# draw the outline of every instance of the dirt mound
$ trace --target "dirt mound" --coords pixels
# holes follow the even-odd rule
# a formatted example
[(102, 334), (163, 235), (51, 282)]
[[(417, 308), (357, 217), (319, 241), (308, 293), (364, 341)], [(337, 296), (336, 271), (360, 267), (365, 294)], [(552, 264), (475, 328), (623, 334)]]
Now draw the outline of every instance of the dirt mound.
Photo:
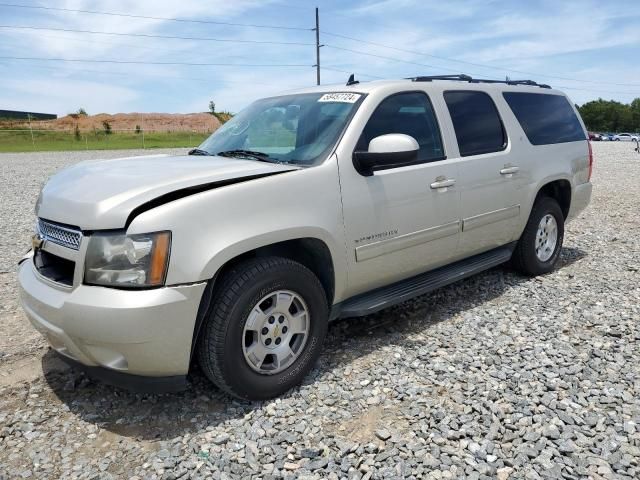
[[(137, 126), (147, 131), (160, 131), (164, 132), (177, 131), (187, 131), (212, 132), (220, 126), (220, 121), (214, 116), (208, 113), (173, 114), (159, 113), (128, 113), (108, 114), (103, 113), (89, 116), (72, 114), (54, 120), (36, 121), (31, 121), (33, 129), (74, 130), (77, 125), (81, 131), (104, 130), (103, 122), (108, 122), (113, 131), (122, 130), (135, 130)], [(8, 121), (2, 123), (2, 127), (9, 128), (28, 128), (28, 121)]]

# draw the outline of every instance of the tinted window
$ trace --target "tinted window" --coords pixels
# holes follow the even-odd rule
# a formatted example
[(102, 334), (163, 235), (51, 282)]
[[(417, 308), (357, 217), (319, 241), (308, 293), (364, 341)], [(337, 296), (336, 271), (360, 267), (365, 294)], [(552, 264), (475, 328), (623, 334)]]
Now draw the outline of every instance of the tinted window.
[(375, 137), (387, 134), (398, 133), (412, 136), (418, 143), (420, 147), (418, 159), (424, 162), (444, 159), (444, 154), (439, 127), (430, 101), (426, 94), (415, 92), (394, 95), (383, 100), (374, 112), (365, 127), (356, 147), (360, 151), (367, 151), (369, 143)]
[(574, 111), (566, 97), (559, 95), (540, 94), (532, 93), (504, 92), (503, 96), (521, 125), (531, 144), (536, 145), (552, 144), (584, 140), (586, 136)]
[(451, 116), (457, 139), (461, 156), (466, 156), (501, 151), (506, 147), (506, 138), (503, 126), (495, 105), (490, 96), (483, 92), (469, 91), (450, 91), (443, 94)]

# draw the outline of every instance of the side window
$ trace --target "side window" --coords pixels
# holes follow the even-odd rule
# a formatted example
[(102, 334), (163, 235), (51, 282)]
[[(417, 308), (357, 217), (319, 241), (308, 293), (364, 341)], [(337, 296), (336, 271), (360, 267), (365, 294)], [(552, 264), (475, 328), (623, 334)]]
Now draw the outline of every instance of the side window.
[(494, 102), (487, 93), (476, 91), (449, 91), (444, 93), (444, 98), (451, 116), (461, 156), (468, 156), (501, 151), (506, 148), (506, 136), (503, 125)]
[(356, 147), (360, 151), (367, 151), (369, 143), (375, 137), (387, 134), (398, 133), (412, 136), (418, 143), (420, 147), (418, 161), (427, 162), (445, 159), (440, 132), (432, 105), (427, 95), (420, 92), (411, 92), (392, 95), (381, 102), (372, 115), (366, 125)]
[(544, 145), (586, 140), (586, 135), (574, 111), (566, 97), (559, 95), (513, 92), (504, 92), (503, 96), (519, 122), (532, 145)]

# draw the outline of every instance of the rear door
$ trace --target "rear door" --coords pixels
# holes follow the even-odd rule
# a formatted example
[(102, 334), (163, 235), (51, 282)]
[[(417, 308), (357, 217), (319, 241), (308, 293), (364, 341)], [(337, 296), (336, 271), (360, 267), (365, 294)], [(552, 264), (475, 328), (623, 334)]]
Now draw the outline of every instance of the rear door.
[[(459, 194), (454, 183), (458, 173), (457, 165), (446, 158), (439, 126), (429, 97), (422, 91), (392, 93), (376, 105), (356, 143), (344, 144), (339, 152), (340, 176), (349, 267), (349, 294), (352, 295), (414, 275), (447, 263), (455, 253), (459, 237), (460, 223)], [(366, 151), (371, 140), (379, 135), (398, 133), (413, 136), (420, 146), (418, 164), (378, 171), (371, 176), (362, 176), (354, 168), (351, 157), (354, 150)]]
[(474, 90), (450, 90), (443, 93), (444, 99), (449, 112), (458, 147), (459, 173), (458, 186), (461, 198), (461, 208), (462, 228), (459, 250), (461, 256), (473, 255), (507, 243), (517, 238), (520, 223), (522, 190), (519, 186), (519, 173), (521, 167), (513, 155), (506, 130), (493, 98), (486, 91)]

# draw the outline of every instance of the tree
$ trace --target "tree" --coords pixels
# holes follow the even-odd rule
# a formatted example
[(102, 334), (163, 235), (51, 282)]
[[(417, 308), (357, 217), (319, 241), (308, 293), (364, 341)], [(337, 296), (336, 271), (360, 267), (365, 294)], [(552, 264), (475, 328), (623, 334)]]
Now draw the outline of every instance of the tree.
[(604, 132), (619, 132), (626, 131), (635, 132), (640, 131), (640, 98), (635, 99), (631, 104), (625, 104), (612, 100), (608, 101), (601, 98), (597, 100), (588, 102), (579, 107), (579, 111), (588, 130)]
[(110, 135), (112, 132), (111, 126), (109, 122), (106, 120), (105, 119), (102, 123), (104, 132), (106, 135)]
[(79, 116), (88, 116), (88, 115), (85, 109), (81, 107), (81, 108), (78, 109), (76, 113)]
[(80, 130), (78, 124), (76, 124), (75, 127), (74, 131), (74, 135), (76, 140), (79, 141), (81, 140), (81, 135)]
[(216, 112), (216, 105), (214, 101), (212, 99), (209, 103), (209, 108), (210, 114), (215, 116)]
[(136, 125), (135, 128), (135, 132), (136, 134), (140, 134), (141, 133), (141, 129), (140, 125)]

